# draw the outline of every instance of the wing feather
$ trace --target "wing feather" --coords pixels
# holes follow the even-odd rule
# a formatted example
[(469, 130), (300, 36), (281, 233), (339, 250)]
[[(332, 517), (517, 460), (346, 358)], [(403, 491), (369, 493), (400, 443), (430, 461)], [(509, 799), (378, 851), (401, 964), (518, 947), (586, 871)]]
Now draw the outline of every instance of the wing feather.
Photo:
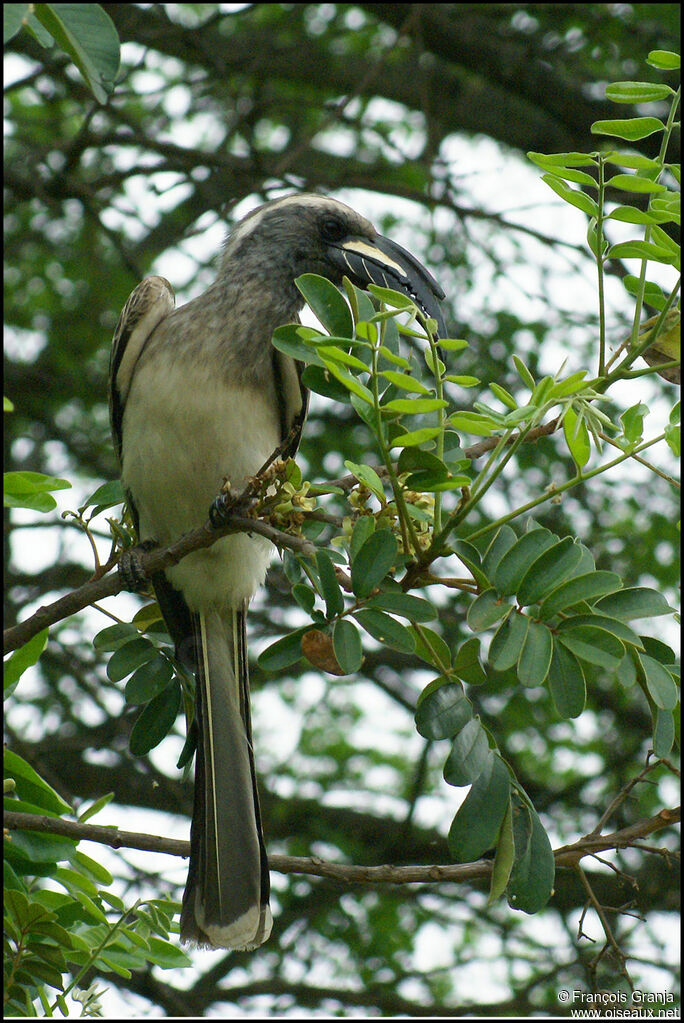
[(123, 308), (114, 334), (110, 360), (110, 414), (112, 430), (116, 445), (117, 456), (121, 461), (122, 423), (124, 408), (136, 363), (147, 341), (159, 323), (175, 309), (175, 294), (170, 283), (162, 276), (151, 276), (144, 279), (132, 292)]

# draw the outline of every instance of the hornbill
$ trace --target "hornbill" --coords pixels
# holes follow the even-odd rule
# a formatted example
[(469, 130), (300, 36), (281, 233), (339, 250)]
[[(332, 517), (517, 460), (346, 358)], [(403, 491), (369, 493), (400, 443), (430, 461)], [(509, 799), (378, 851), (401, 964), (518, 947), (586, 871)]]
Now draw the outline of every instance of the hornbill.
[[(291, 196), (268, 202), (247, 215), (228, 236), (216, 280), (203, 294), (176, 310), (172, 286), (162, 277), (148, 277), (130, 294), (114, 334), (110, 368), (110, 405), (113, 436), (127, 500), (141, 542), (165, 544), (202, 525), (226, 478), (236, 493), (280, 445), (289, 456), (296, 452), (307, 409), (307, 392), (300, 380), (300, 365), (271, 346), (274, 328), (297, 319), (304, 302), (294, 282), (304, 272), (322, 275), (339, 287), (345, 274), (360, 288), (373, 282), (403, 291), (444, 330), (438, 302), (445, 295), (428, 271), (405, 249), (379, 234), (368, 220), (335, 199), (312, 194)], [(265, 941), (271, 930), (268, 863), (262, 834), (251, 733), (245, 619), (248, 603), (264, 579), (273, 547), (262, 537), (240, 534), (223, 537), (211, 547), (194, 552), (151, 580), (178, 658), (196, 677), (197, 747), (190, 861), (181, 917), (181, 939), (207, 948), (253, 949)]]

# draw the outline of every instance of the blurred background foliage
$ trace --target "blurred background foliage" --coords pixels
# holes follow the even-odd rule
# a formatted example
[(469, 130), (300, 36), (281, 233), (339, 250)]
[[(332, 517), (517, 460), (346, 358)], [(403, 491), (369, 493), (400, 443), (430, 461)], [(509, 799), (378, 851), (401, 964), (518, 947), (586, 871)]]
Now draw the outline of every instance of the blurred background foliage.
[[(105, 400), (109, 343), (121, 306), (136, 283), (151, 271), (169, 276), (182, 303), (210, 283), (226, 227), (260, 202), (293, 191), (322, 191), (345, 200), (425, 261), (446, 289), (450, 335), (469, 339), (455, 371), (521, 390), (510, 356), (518, 352), (534, 373), (594, 366), (596, 342), (595, 270), (583, 242), (584, 218), (545, 193), (524, 152), (594, 150), (590, 122), (617, 114), (602, 92), (610, 80), (663, 80), (643, 63), (651, 49), (677, 49), (680, 6), (673, 4), (104, 4), (122, 40), (122, 75), (107, 104), (98, 104), (64, 53), (44, 50), (24, 31), (5, 50), (5, 390), (15, 408), (6, 418), (5, 465), (69, 477), (77, 490), (58, 494), (62, 510), (116, 475)], [(588, 989), (603, 936), (591, 913), (581, 925), (596, 943), (577, 935), (586, 895), (574, 873), (564, 870), (546, 912), (533, 919), (487, 903), (483, 885), (349, 888), (320, 879), (275, 875), (276, 921), (272, 938), (260, 952), (200, 955), (197, 972), (110, 978), (133, 1013), (198, 1016), (210, 1011), (431, 1016), (560, 1014), (559, 987)], [(412, 719), (417, 695), (430, 677), (412, 657), (370, 648), (357, 679), (339, 681), (299, 665), (278, 678), (253, 670), (256, 740), (267, 839), (272, 850), (366, 864), (448, 862), (445, 831), (464, 790), (448, 790), (441, 777), (445, 750), (418, 737)], [(186, 834), (193, 790), (174, 767), (184, 727), (147, 759), (134, 760), (126, 750), (135, 711), (127, 708), (90, 641), (108, 619), (91, 612), (54, 628), (38, 669), (17, 691), (6, 718), (7, 740), (70, 802), (116, 792), (110, 819), (125, 828), (169, 834), (176, 814)], [(575, 722), (560, 722), (546, 690), (522, 691), (497, 674), (469, 694), (559, 846), (591, 830), (610, 801), (644, 765), (652, 723), (644, 700), (597, 672), (589, 687), (588, 710)], [(678, 570), (677, 504), (668, 482), (627, 463), (536, 515), (555, 534), (578, 534), (602, 567), (661, 590), (674, 602)], [(615, 868), (584, 862), (601, 903), (628, 911), (609, 917), (638, 984), (651, 990), (674, 990), (677, 879), (669, 857), (632, 851), (610, 857)], [(67, 520), (15, 512), (6, 518), (5, 572), (7, 624), (86, 580), (92, 570), (84, 540)], [(319, 482), (343, 473), (343, 459), (376, 462), (367, 431), (348, 407), (314, 399), (299, 459), (306, 477)], [(479, 511), (483, 524), (571, 472), (569, 456), (557, 437), (526, 446)], [(280, 562), (274, 560), (266, 591), (255, 601), (249, 624), (255, 652), (299, 621)], [(120, 855), (113, 866), (130, 894), (148, 886), (177, 896), (185, 878), (182, 860), (153, 869), (144, 857)], [(614, 830), (655, 812), (674, 795), (663, 771), (635, 789), (610, 822)], [(609, 290), (609, 338), (616, 346), (628, 332), (632, 308), (615, 267)], [(452, 648), (466, 635), (464, 601), (456, 597), (442, 608), (443, 635)], [(671, 388), (655, 376), (624, 397), (656, 408)], [(618, 967), (607, 953), (597, 971), (604, 986), (612, 985)], [(106, 606), (125, 617), (127, 597)], [(476, 392), (461, 392), (456, 399), (467, 409)], [(134, 809), (145, 811), (144, 826), (132, 825)], [(638, 144), (650, 156), (658, 136)]]

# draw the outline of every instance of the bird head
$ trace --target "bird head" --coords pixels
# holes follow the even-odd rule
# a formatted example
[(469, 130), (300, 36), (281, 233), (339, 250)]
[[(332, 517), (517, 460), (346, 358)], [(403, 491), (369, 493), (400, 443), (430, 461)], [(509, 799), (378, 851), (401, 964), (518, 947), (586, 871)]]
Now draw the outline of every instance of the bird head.
[(269, 281), (280, 280), (284, 286), (294, 288), (294, 279), (304, 273), (320, 274), (339, 287), (345, 274), (357, 287), (366, 288), (371, 283), (399, 291), (411, 298), (426, 316), (434, 317), (438, 325), (438, 336), (446, 337), (446, 329), (439, 303), (445, 296), (437, 281), (414, 256), (399, 244), (379, 234), (371, 222), (343, 203), (331, 198), (312, 194), (303, 194), (278, 199), (260, 206), (245, 217), (229, 236), (224, 253), (223, 265), (240, 266), (241, 270), (268, 276)]

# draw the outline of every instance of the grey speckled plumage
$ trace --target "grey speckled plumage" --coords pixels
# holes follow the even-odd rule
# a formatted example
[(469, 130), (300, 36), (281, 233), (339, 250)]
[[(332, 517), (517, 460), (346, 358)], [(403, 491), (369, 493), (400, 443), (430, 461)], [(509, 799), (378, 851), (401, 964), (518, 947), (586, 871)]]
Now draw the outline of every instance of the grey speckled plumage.
[[(244, 218), (228, 237), (215, 283), (202, 295), (176, 310), (171, 285), (161, 277), (149, 277), (135, 289), (125, 306), (114, 337), (110, 375), (110, 403), (113, 434), (125, 489), (141, 539), (167, 544), (206, 521), (210, 506), (227, 477), (236, 493), (289, 435), (294, 454), (306, 413), (307, 397), (296, 362), (272, 348), (271, 338), (276, 326), (296, 320), (303, 302), (293, 280), (303, 272), (319, 273), (339, 286), (345, 274), (361, 287), (373, 282), (404, 291), (443, 327), (438, 300), (444, 296), (439, 286), (413, 255), (377, 233), (372, 224), (347, 206), (324, 196), (298, 195), (265, 204)], [(190, 863), (181, 919), (181, 938), (205, 947), (255, 948), (268, 938), (271, 928), (268, 867), (261, 826), (251, 733), (245, 619), (248, 603), (264, 578), (272, 549), (265, 539), (242, 534), (224, 537), (210, 548), (195, 552), (152, 581), (178, 657), (196, 676), (197, 751)]]

